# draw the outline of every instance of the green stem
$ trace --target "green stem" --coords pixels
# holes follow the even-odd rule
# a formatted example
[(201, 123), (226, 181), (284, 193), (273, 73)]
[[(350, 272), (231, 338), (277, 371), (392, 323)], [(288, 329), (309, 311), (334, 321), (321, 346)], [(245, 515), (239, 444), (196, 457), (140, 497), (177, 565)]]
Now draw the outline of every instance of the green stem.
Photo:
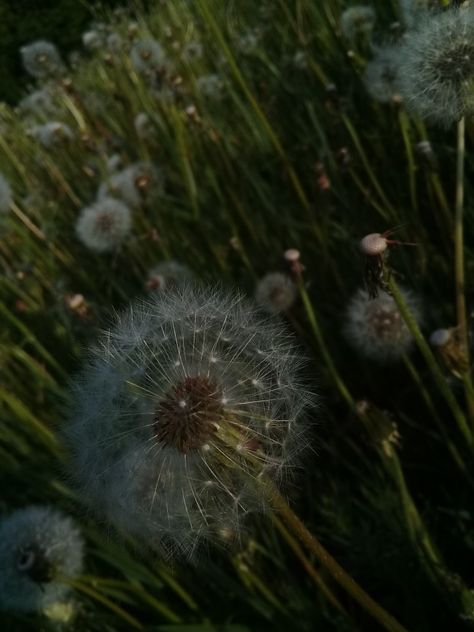
[(402, 317), (411, 333), (431, 372), (441, 394), (451, 410), (461, 432), (470, 446), (472, 445), (473, 439), (471, 431), (467, 423), (466, 418), (456, 399), (450, 389), (440, 368), (413, 315), (407, 305), (392, 275), (390, 275), (387, 280), (389, 290), (395, 301)]
[(275, 488), (268, 483), (266, 487), (269, 498), (272, 505), (295, 534), (303, 543), (317, 558), (326, 569), (339, 584), (343, 588), (376, 620), (387, 630), (391, 632), (406, 632), (405, 628), (391, 615), (369, 596), (326, 550), (314, 535), (309, 532), (302, 522), (289, 506), (285, 500)]

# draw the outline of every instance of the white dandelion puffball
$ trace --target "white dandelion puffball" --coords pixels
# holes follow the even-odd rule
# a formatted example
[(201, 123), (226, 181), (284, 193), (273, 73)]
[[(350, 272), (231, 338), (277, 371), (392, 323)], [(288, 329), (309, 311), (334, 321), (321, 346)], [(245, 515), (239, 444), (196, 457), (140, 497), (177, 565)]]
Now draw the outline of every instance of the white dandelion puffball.
[(51, 42), (40, 40), (22, 47), (20, 51), (24, 68), (32, 76), (41, 79), (57, 74), (63, 70), (63, 65), (57, 49)]
[(168, 290), (192, 281), (194, 276), (193, 272), (185, 265), (179, 262), (172, 260), (160, 262), (149, 271), (145, 287), (149, 290)]
[(21, 612), (29, 612), (40, 611), (65, 597), (70, 589), (66, 584), (61, 583), (61, 577), (73, 578), (81, 574), (83, 567), (83, 558), (84, 542), (78, 529), (70, 518), (48, 507), (38, 506), (31, 506), (14, 512), (0, 522), (0, 609)]
[(98, 50), (103, 47), (104, 43), (104, 39), (102, 33), (96, 30), (90, 30), (82, 34), (82, 42), (84, 46), (87, 50), (93, 51)]
[(103, 198), (91, 206), (82, 209), (76, 224), (76, 233), (81, 242), (88, 248), (93, 251), (100, 253), (110, 251), (116, 249), (130, 232), (132, 223), (132, 217), (131, 212), (128, 206), (119, 200), (114, 198)]
[(50, 149), (56, 146), (61, 145), (75, 138), (73, 132), (69, 126), (61, 122), (55, 121), (51, 121), (44, 124), (34, 126), (28, 130), (28, 133), (45, 147), (45, 148)]
[(203, 54), (203, 48), (201, 44), (197, 41), (193, 41), (188, 43), (183, 47), (182, 56), (188, 63), (201, 58)]
[(29, 94), (20, 101), (18, 105), (19, 110), (23, 114), (41, 117), (48, 117), (57, 113), (56, 105), (55, 107), (51, 92), (46, 88), (42, 89), (36, 90)]
[(400, 81), (399, 77), (400, 61), (400, 52), (398, 46), (390, 46), (376, 49), (375, 55), (373, 59), (369, 61), (365, 69), (363, 80), (368, 93), (375, 100), (382, 103), (388, 103), (400, 96)]
[(156, 135), (156, 129), (149, 115), (145, 112), (141, 112), (137, 114), (134, 120), (134, 126), (138, 137), (145, 140)]
[(0, 214), (5, 214), (9, 212), (12, 201), (12, 193), (11, 186), (1, 172), (0, 174)]
[[(345, 327), (345, 333), (348, 340), (356, 350), (366, 357), (383, 362), (395, 360), (410, 351), (414, 341), (410, 332), (402, 317), (392, 296), (385, 292), (380, 292), (376, 298), (371, 298), (366, 290), (360, 289), (351, 300), (347, 312), (347, 319)], [(418, 302), (411, 293), (402, 290), (403, 297), (416, 320), (420, 322), (421, 314)]]
[(440, 0), (400, 0), (400, 11), (403, 23), (408, 29), (416, 28), (421, 20), (427, 16), (427, 12), (432, 12), (436, 10), (440, 11)]
[(341, 31), (343, 35), (347, 40), (351, 41), (355, 40), (358, 36), (370, 34), (372, 32), (376, 19), (375, 13), (372, 7), (366, 6), (354, 6), (347, 9), (342, 13), (340, 23)]
[(210, 74), (208, 75), (204, 75), (200, 77), (196, 80), (196, 86), (199, 93), (204, 97), (212, 99), (219, 98), (222, 94), (223, 83), (219, 75), (215, 74)]
[(426, 120), (446, 126), (457, 122), (462, 116), (474, 114), (474, 5), (471, 4), (464, 8), (452, 8), (440, 13), (430, 14), (423, 19), (417, 28), (407, 37), (400, 50), (401, 65), (399, 74), (401, 93), (408, 108)]
[(145, 74), (156, 70), (163, 66), (165, 59), (165, 54), (161, 45), (155, 39), (145, 39), (135, 43), (131, 50), (130, 55), (131, 62), (135, 70), (139, 73), (143, 73)]
[(259, 280), (256, 287), (255, 294), (255, 299), (258, 305), (267, 312), (271, 314), (277, 314), (285, 312), (293, 306), (297, 296), (297, 289), (292, 279), (286, 274), (278, 272), (273, 272), (267, 274)]
[(301, 358), (290, 337), (278, 322), (262, 318), (241, 297), (218, 290), (188, 286), (153, 294), (153, 300), (132, 305), (102, 339), (74, 387), (71, 419), (65, 429), (76, 485), (93, 508), (120, 531), (127, 533), (163, 555), (191, 555), (200, 543), (218, 541), (223, 534), (231, 532), (238, 538), (245, 514), (267, 507), (262, 480), (279, 484), (296, 464), (301, 449), (307, 446), (306, 423), (301, 419), (311, 400), (300, 379)]
[(162, 192), (164, 179), (162, 172), (159, 168), (152, 164), (147, 162), (140, 162), (129, 166), (121, 171), (114, 174), (110, 177), (109, 181), (101, 185), (98, 192), (98, 200), (107, 197), (115, 197), (122, 200), (131, 207), (138, 207), (145, 199), (154, 199)]

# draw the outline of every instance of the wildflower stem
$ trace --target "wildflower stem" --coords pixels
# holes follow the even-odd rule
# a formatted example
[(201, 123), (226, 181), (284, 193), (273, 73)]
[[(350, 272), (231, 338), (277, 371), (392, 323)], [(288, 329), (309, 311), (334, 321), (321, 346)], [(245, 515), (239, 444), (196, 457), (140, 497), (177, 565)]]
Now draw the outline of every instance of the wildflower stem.
[(307, 557), (296, 539), (291, 534), (277, 515), (273, 515), (272, 518), (277, 529), (300, 561), (304, 568), (315, 584), (330, 603), (338, 609), (342, 613), (347, 616), (347, 612), (343, 606), (326, 584), (319, 572), (315, 569), (313, 565)]
[(266, 487), (271, 503), (286, 523), (340, 585), (375, 619), (387, 630), (391, 632), (406, 632), (405, 628), (391, 615), (366, 593), (326, 550), (315, 536), (311, 534), (278, 491), (268, 483)]
[[(457, 154), (456, 177), (455, 206), (454, 231), (456, 308), (457, 314), (457, 321), (462, 349), (469, 368), (469, 344), (466, 312), (465, 289), (464, 241), (463, 213), (464, 209), (464, 176), (465, 154), (465, 116), (458, 121), (457, 130)], [(468, 368), (463, 377), (466, 399), (471, 419), (474, 418), (474, 402), (472, 398), (472, 388), (470, 388), (470, 377)]]
[(444, 443), (447, 447), (457, 465), (462, 472), (470, 479), (469, 475), (461, 455), (451, 440), (447, 431), (439, 415), (428, 391), (424, 385), (423, 380), (418, 371), (407, 355), (403, 354), (402, 359), (408, 372), (414, 381), (425, 402), (426, 406), (430, 412), (432, 417), (436, 423), (443, 438)]
[(389, 275), (387, 281), (390, 292), (396, 303), (401, 315), (410, 331), (431, 372), (440, 392), (451, 410), (461, 432), (464, 436), (468, 444), (472, 445), (473, 441), (472, 434), (463, 412), (449, 387), (441, 370), (413, 315), (409, 309), (392, 275)]
[(355, 410), (355, 403), (353, 398), (341, 377), (334, 363), (324, 340), (317, 318), (310, 299), (302, 280), (298, 283), (299, 290), (311, 328), (329, 372), (337, 387), (342, 397), (351, 409)]

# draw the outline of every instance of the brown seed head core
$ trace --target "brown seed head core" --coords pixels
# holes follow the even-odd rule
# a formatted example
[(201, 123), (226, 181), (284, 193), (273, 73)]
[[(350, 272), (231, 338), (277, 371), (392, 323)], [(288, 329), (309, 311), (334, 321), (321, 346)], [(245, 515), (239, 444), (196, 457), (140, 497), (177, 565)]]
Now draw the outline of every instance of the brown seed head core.
[(172, 387), (162, 400), (158, 403), (154, 417), (156, 437), (159, 442), (185, 453), (203, 446), (215, 432), (216, 426), (223, 414), (223, 410), (217, 385), (203, 375), (193, 377), (187, 377)]

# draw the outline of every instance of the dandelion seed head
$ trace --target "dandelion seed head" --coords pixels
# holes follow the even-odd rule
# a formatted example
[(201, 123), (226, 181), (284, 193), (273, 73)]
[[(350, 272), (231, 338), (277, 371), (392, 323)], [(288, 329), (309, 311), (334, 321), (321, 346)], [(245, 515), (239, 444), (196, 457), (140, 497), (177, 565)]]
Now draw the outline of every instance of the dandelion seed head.
[[(410, 351), (413, 344), (413, 338), (399, 311), (397, 306), (392, 296), (385, 292), (380, 292), (376, 298), (371, 298), (366, 290), (360, 289), (351, 300), (348, 307), (345, 328), (345, 333), (348, 340), (357, 351), (369, 358), (381, 362), (393, 361)], [(410, 310), (419, 323), (421, 319), (421, 313), (418, 300), (410, 293), (403, 289), (402, 294)]]
[(36, 78), (43, 79), (57, 74), (63, 70), (63, 65), (57, 48), (50, 42), (42, 40), (38, 40), (22, 47), (20, 51), (24, 68), (32, 76)]
[(146, 283), (147, 290), (157, 290), (161, 291), (171, 289), (187, 283), (193, 280), (194, 274), (187, 266), (177, 261), (171, 260), (161, 262), (155, 266), (149, 271)]
[(40, 611), (61, 599), (68, 593), (69, 589), (67, 585), (59, 582), (56, 577), (74, 578), (82, 572), (84, 543), (81, 534), (70, 518), (48, 507), (31, 506), (14, 512), (0, 522), (0, 609), (22, 612)]
[(420, 21), (427, 17), (428, 17), (427, 12), (433, 12), (440, 9), (440, 0), (400, 0), (400, 11), (403, 22), (408, 29), (416, 28)]
[(147, 113), (141, 112), (137, 114), (134, 120), (134, 125), (138, 138), (146, 140), (155, 135), (156, 130), (150, 117)]
[(67, 124), (57, 121), (50, 121), (46, 123), (34, 126), (28, 130), (29, 134), (46, 148), (50, 149), (56, 146), (66, 143), (74, 138), (74, 134), (71, 128)]
[(183, 58), (188, 62), (192, 62), (198, 59), (201, 59), (203, 55), (203, 49), (202, 44), (196, 41), (193, 41), (188, 43), (184, 46), (182, 54)]
[(150, 200), (154, 199), (161, 193), (163, 186), (163, 175), (161, 170), (154, 165), (148, 162), (141, 162), (133, 164), (119, 172), (112, 175), (108, 182), (102, 184), (99, 189), (98, 194), (99, 199), (106, 197), (115, 197), (122, 200), (131, 207), (138, 207), (145, 200)]
[(361, 5), (350, 7), (342, 13), (340, 23), (342, 35), (348, 40), (352, 42), (358, 37), (362, 35), (367, 35), (371, 33), (375, 24), (376, 18), (375, 12), (372, 7)]
[(87, 50), (94, 51), (99, 50), (103, 46), (104, 42), (102, 33), (97, 30), (90, 30), (82, 33), (82, 41), (83, 45)]
[(374, 100), (383, 103), (387, 103), (399, 99), (400, 91), (400, 50), (398, 46), (388, 46), (375, 49), (375, 55), (373, 59), (369, 61), (365, 69), (363, 80), (368, 93)]
[(19, 102), (18, 107), (20, 112), (25, 115), (31, 115), (44, 118), (49, 117), (57, 113), (57, 109), (54, 103), (51, 91), (46, 88), (36, 90), (26, 96)]
[(433, 331), (430, 337), (430, 342), (432, 346), (437, 347), (442, 347), (446, 345), (450, 341), (452, 337), (452, 331), (448, 329), (443, 328)]
[(215, 74), (210, 74), (199, 77), (196, 81), (196, 86), (198, 90), (201, 95), (207, 98), (214, 99), (219, 98), (222, 94), (223, 83), (219, 75)]
[(105, 252), (116, 249), (130, 233), (132, 221), (131, 211), (124, 203), (117, 199), (104, 197), (91, 206), (82, 209), (76, 224), (76, 232), (79, 239), (87, 248), (98, 253)]
[(133, 46), (130, 53), (131, 62), (135, 70), (139, 73), (145, 74), (153, 72), (162, 67), (165, 61), (165, 53), (161, 45), (155, 40), (151, 38), (137, 41)]
[(267, 274), (258, 281), (255, 292), (255, 297), (257, 304), (270, 314), (276, 314), (283, 313), (290, 309), (296, 300), (297, 292), (296, 286), (290, 277), (286, 274), (278, 272), (273, 272)]
[(408, 109), (427, 120), (447, 127), (456, 122), (463, 116), (474, 114), (474, 4), (463, 8), (451, 8), (443, 12), (426, 16), (417, 28), (407, 36), (400, 50), (400, 90)]
[(157, 294), (148, 302), (131, 306), (118, 320), (116, 326), (103, 337), (82, 376), (75, 384), (73, 411), (66, 432), (77, 484), (90, 504), (110, 522), (165, 555), (191, 555), (201, 542), (222, 542), (219, 534), (224, 528), (240, 534), (247, 513), (264, 509), (267, 501), (257, 478), (266, 475), (277, 485), (290, 473), (300, 452), (307, 444), (306, 425), (302, 418), (311, 398), (300, 379), (301, 358), (291, 339), (279, 323), (260, 317), (252, 306), (239, 297), (222, 291), (187, 285)]

